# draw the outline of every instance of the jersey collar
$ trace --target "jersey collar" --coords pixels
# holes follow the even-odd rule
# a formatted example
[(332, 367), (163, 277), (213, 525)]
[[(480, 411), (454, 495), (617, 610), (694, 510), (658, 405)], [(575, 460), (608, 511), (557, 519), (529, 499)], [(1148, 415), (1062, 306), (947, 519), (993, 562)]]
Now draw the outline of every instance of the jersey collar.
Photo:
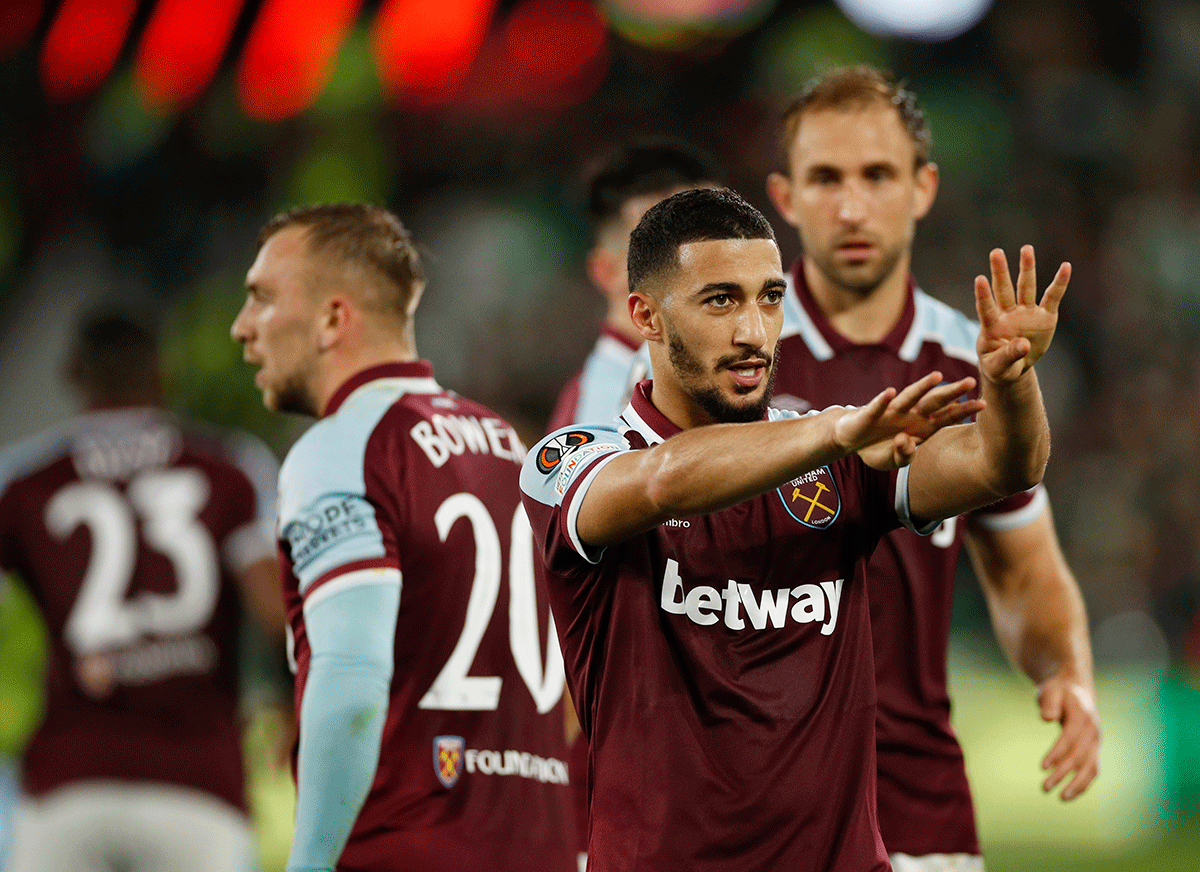
[[(800, 257), (794, 264), (789, 275), (801, 308), (800, 317), (808, 324), (803, 324), (800, 333), (811, 347), (820, 343), (813, 340), (818, 337), (834, 355), (858, 347), (858, 343), (853, 342), (835, 329), (817, 303), (806, 281)], [(898, 355), (915, 324), (915, 296), (916, 286), (912, 275), (907, 278), (906, 299), (904, 308), (898, 321), (881, 341), (872, 344), (886, 348)], [(818, 355), (819, 359), (833, 355)], [(812, 327), (810, 332), (803, 327)], [(814, 354), (820, 349), (813, 348)], [(814, 330), (817, 337), (811, 336)]]
[(657, 445), (682, 430), (664, 416), (653, 404), (650, 398), (652, 381), (648, 379), (640, 382), (635, 386), (629, 403), (620, 417), (624, 425), (619, 428), (623, 436), (626, 432), (633, 431), (639, 433), (645, 440), (648, 446)]
[(369, 383), (384, 379), (393, 380), (408, 393), (434, 393), (441, 390), (433, 378), (432, 365), (427, 361), (419, 360), (408, 362), (390, 362), (370, 367), (357, 373), (342, 384), (331, 397), (321, 417), (326, 417), (335, 413), (356, 390)]
[[(638, 383), (635, 387), (629, 403), (620, 416), (621, 425), (618, 429), (623, 436), (632, 431), (640, 434), (645, 440), (648, 446), (656, 445), (681, 432), (682, 429), (669, 420), (653, 403), (650, 397), (653, 380), (647, 379)], [(764, 415), (764, 421), (769, 417), (769, 412)]]

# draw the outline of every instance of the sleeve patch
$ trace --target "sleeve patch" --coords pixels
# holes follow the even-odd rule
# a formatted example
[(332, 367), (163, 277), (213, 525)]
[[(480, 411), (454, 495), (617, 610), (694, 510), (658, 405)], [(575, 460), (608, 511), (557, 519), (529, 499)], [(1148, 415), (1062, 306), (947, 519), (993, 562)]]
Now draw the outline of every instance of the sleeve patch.
[(295, 571), (299, 574), (321, 556), (336, 548), (358, 539), (377, 541), (379, 537), (374, 508), (363, 496), (349, 493), (325, 494), (302, 510), (299, 516), (285, 525), (281, 531), (281, 536), (290, 545), (290, 555)]
[(536, 461), (537, 470), (546, 475), (550, 475), (556, 470), (563, 459), (585, 445), (594, 441), (594, 436), (589, 432), (581, 430), (570, 430), (565, 432), (554, 435), (543, 443), (538, 450)]

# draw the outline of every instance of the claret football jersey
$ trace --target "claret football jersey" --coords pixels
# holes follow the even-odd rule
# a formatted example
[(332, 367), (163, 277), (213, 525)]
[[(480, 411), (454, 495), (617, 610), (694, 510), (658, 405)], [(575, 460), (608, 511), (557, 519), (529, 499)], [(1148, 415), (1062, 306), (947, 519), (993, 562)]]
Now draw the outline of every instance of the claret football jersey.
[(194, 428), (154, 408), (132, 408), (88, 413), (0, 452), (0, 564), (27, 584), (45, 621), (50, 639), (44, 719), (29, 741), (22, 759), (23, 789), (37, 798), (64, 784), (85, 780), (155, 781), (203, 791), (245, 810), (237, 703), (239, 596), (234, 576), (256, 560), (271, 559), (277, 463), (266, 447), (253, 438)]
[[(956, 563), (961, 549), (964, 524), (993, 529), (1019, 528), (1045, 509), (1046, 495), (1040, 486), (963, 517), (947, 519), (928, 537), (901, 528), (885, 536), (868, 565), (869, 595), (878, 691), (879, 824), (889, 851), (910, 854), (980, 852), (962, 753), (950, 721), (946, 655), (949, 639)], [(879, 343), (855, 344), (837, 332), (813, 300), (798, 262), (789, 274), (774, 404), (801, 411), (836, 404), (862, 404), (888, 386), (900, 388), (937, 369), (949, 381), (978, 375), (975, 343), (979, 326), (953, 308), (925, 294), (910, 282), (905, 308), (895, 327)]]
[[(589, 742), (591, 775), (589, 859), (593, 870), (795, 870), (867, 872), (889, 868), (875, 814), (874, 679), (865, 577), (866, 558), (882, 535), (907, 519), (906, 476), (875, 472), (853, 457), (811, 471), (778, 488), (720, 512), (678, 519), (603, 550), (588, 547), (576, 533), (577, 510), (597, 472), (620, 453), (658, 444), (679, 432), (650, 402), (650, 382), (642, 382), (622, 416), (611, 426), (573, 426), (555, 432), (533, 448), (522, 472), (522, 488), (560, 633), (568, 679)], [(772, 419), (796, 413), (770, 410)]]
[(486, 407), (439, 387), (427, 362), (380, 365), (358, 374), (336, 392), (324, 416), (297, 441), (281, 469), (279, 534), (296, 685), (296, 711), (301, 709), (311, 657), (305, 626), (305, 607), (356, 584), (388, 582), (401, 586), (395, 629), (395, 664), (377, 771), (337, 868), (471, 872), (572, 871), (576, 841), (563, 717), (563, 664), (546, 597), (535, 590), (530, 529), (520, 502), (518, 480), (525, 449), (513, 428)]

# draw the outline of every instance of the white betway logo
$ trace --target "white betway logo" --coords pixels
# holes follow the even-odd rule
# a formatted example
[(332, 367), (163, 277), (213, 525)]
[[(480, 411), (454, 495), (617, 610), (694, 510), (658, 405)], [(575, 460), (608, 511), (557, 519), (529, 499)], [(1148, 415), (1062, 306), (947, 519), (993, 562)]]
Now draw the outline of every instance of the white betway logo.
[(753, 629), (783, 628), (789, 615), (797, 623), (820, 622), (822, 635), (831, 635), (836, 626), (843, 583), (841, 578), (816, 584), (803, 584), (792, 588), (766, 589), (756, 594), (750, 585), (730, 579), (725, 589), (702, 585), (685, 592), (677, 561), (668, 559), (664, 576), (660, 604), (662, 609), (673, 614), (685, 615), (695, 624), (708, 626), (723, 620), (726, 627), (735, 630), (746, 629), (746, 619)]
[(479, 772), (490, 775), (515, 775), (544, 783), (569, 784), (568, 768), (565, 762), (552, 758), (545, 758), (525, 752), (510, 750), (503, 751), (467, 749), (465, 753), (466, 769), (468, 773)]

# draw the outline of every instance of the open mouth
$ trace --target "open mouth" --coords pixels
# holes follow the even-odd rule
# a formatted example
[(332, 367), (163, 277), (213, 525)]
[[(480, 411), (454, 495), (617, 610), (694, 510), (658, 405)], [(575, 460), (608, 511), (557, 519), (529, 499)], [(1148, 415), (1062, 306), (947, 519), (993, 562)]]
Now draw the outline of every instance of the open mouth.
[(728, 368), (736, 383), (742, 388), (751, 389), (758, 386), (762, 382), (766, 372), (766, 361), (755, 361), (753, 362), (743, 362)]

